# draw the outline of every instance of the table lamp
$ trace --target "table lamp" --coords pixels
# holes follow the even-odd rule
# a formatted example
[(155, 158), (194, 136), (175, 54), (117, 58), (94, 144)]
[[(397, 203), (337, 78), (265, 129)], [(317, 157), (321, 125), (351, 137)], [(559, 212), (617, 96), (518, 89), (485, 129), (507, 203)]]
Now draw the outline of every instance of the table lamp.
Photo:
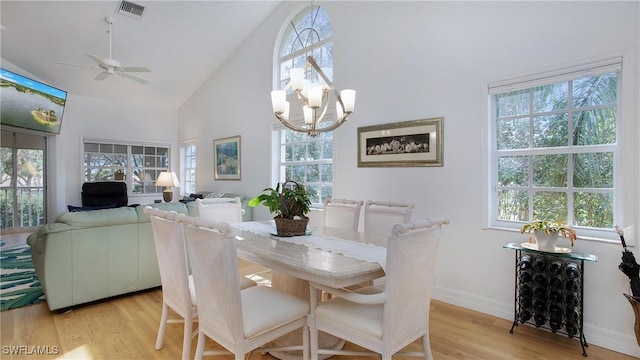
[(163, 192), (163, 200), (166, 202), (171, 202), (173, 194), (172, 187), (179, 187), (180, 184), (176, 175), (175, 172), (169, 172), (165, 171), (160, 173), (155, 183), (155, 186), (163, 186), (167, 188)]

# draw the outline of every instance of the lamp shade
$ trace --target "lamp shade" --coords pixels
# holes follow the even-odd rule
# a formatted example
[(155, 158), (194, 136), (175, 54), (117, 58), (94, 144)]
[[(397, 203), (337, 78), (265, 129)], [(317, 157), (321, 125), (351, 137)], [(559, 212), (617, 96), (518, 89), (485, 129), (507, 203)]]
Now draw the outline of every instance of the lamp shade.
[(155, 183), (155, 186), (173, 187), (179, 187), (180, 185), (179, 181), (175, 173), (176, 172), (161, 172), (157, 179)]

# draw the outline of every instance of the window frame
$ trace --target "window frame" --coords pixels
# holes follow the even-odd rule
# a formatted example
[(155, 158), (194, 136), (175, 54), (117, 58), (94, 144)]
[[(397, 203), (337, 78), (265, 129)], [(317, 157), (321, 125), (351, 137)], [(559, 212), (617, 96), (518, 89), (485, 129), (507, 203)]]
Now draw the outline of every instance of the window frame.
[[(561, 152), (571, 155), (587, 152), (614, 152), (613, 169), (613, 222), (622, 226), (635, 226), (633, 202), (635, 198), (635, 190), (625, 178), (635, 178), (635, 164), (631, 163), (633, 157), (625, 154), (634, 148), (630, 140), (632, 135), (626, 134), (623, 129), (629, 129), (629, 115), (633, 113), (633, 106), (629, 106), (635, 92), (624, 85), (632, 75), (633, 71), (623, 71), (623, 63), (628, 58), (621, 55), (588, 62), (573, 64), (499, 81), (488, 83), (488, 118), (486, 130), (487, 138), (487, 175), (485, 211), (488, 229), (519, 231), (524, 221), (507, 221), (498, 219), (498, 156), (506, 151), (497, 149), (497, 122), (496, 95), (511, 91), (533, 88), (537, 86), (551, 84), (609, 72), (613, 69), (618, 72), (616, 128), (616, 144), (561, 147)], [(591, 228), (571, 225), (576, 228), (580, 239), (619, 243), (619, 238), (613, 229)], [(506, 150), (511, 155), (518, 155), (522, 154), (534, 156), (540, 154), (556, 153), (553, 148), (530, 148), (519, 150)], [(565, 188), (564, 194), (572, 195), (576, 188)], [(531, 192), (531, 165), (530, 163), (528, 188)], [(630, 196), (622, 197), (621, 194), (628, 192)], [(632, 246), (635, 242), (631, 239), (628, 243)], [(530, 212), (533, 204), (529, 205)], [(570, 201), (567, 207), (571, 206)]]
[[(180, 194), (182, 196), (188, 195), (197, 191), (197, 147), (195, 139), (193, 140), (185, 141), (180, 144), (180, 177), (181, 181)], [(193, 162), (193, 167), (189, 167), (188, 157), (192, 158)], [(191, 181), (189, 176), (187, 176), (187, 172), (191, 171), (193, 176), (193, 180)], [(193, 191), (188, 191), (189, 186), (186, 185), (193, 183)], [(193, 154), (189, 155), (187, 154), (188, 148), (192, 148)]]
[[(151, 179), (154, 183), (157, 178), (157, 175), (162, 171), (169, 171), (171, 168), (171, 155), (172, 151), (171, 144), (167, 143), (144, 142), (134, 141), (123, 141), (108, 139), (83, 138), (81, 144), (81, 182), (94, 181), (86, 178), (87, 168), (113, 168), (115, 173), (115, 169), (125, 168), (125, 176), (124, 180), (115, 180), (115, 176), (110, 180), (94, 180), (97, 181), (124, 181), (127, 185), (127, 190), (128, 196), (135, 197), (146, 197), (144, 196), (154, 197), (163, 193), (164, 187), (153, 186), (156, 190), (153, 192), (145, 192), (145, 187), (143, 184), (143, 192), (133, 192), (133, 176), (129, 176), (133, 173), (133, 168), (142, 169), (143, 172), (151, 171), (155, 171), (156, 175), (155, 179)], [(119, 166), (86, 166), (86, 151), (85, 151), (87, 143), (118, 146), (126, 146), (127, 149), (126, 154), (127, 164), (125, 167)], [(155, 148), (156, 152), (153, 156), (158, 157), (156, 149), (166, 149), (166, 167), (160, 166), (145, 166), (133, 166), (131, 159), (133, 155), (132, 147), (143, 147), (143, 153), (145, 148)]]
[[(293, 12), (289, 19), (284, 22), (278, 38), (274, 47), (274, 68), (273, 85), (274, 89), (282, 89), (282, 83), (287, 81), (288, 77), (281, 75), (283, 64), (294, 61), (305, 54), (310, 54), (319, 49), (333, 49), (333, 32), (327, 9), (318, 5), (304, 5)], [(326, 20), (331, 28), (331, 33), (313, 44), (283, 55), (284, 47), (291, 48), (290, 43), (284, 44), (293, 30), (291, 26), (292, 22), (297, 24), (316, 7), (320, 7), (327, 16)], [(288, 162), (283, 160), (284, 157), (280, 150), (286, 145), (282, 143), (283, 131), (291, 131), (279, 122), (274, 117), (272, 121), (272, 183), (286, 182), (284, 168), (289, 165), (304, 165), (331, 164), (331, 183), (327, 183), (332, 189), (330, 196), (335, 192), (333, 180), (335, 176), (335, 167), (333, 163), (333, 157), (335, 153), (335, 139), (332, 135), (331, 146), (332, 158), (326, 159)], [(292, 102), (292, 110), (289, 116), (289, 122), (299, 126), (304, 125), (304, 119), (302, 113), (302, 107), (298, 106), (298, 100), (295, 94), (290, 92), (287, 96), (287, 101)], [(318, 194), (320, 202), (312, 202), (311, 208), (317, 209), (322, 208), (323, 194)], [(324, 73), (333, 81), (333, 57), (331, 57), (331, 68)], [(330, 108), (325, 115), (325, 119), (335, 118), (335, 112)], [(308, 142), (318, 141), (318, 139), (308, 138)], [(327, 186), (318, 184), (314, 182), (314, 186)]]

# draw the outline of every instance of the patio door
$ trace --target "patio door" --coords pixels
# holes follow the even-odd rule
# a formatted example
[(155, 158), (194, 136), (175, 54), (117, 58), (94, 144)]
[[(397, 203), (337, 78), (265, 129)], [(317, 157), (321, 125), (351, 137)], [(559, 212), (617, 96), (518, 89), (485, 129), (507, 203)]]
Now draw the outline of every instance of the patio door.
[(46, 193), (45, 181), (46, 137), (44, 136), (22, 133), (3, 129), (1, 133), (0, 160), (0, 228), (4, 233), (30, 231), (45, 223), (46, 215)]

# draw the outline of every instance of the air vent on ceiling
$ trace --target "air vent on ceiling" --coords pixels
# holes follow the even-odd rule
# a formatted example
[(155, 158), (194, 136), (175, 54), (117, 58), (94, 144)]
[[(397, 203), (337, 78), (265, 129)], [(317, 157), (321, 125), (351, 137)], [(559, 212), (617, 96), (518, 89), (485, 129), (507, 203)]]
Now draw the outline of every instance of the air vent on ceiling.
[(118, 8), (116, 12), (119, 14), (136, 19), (141, 19), (145, 7), (140, 5), (127, 1), (122, 0), (119, 4)]

